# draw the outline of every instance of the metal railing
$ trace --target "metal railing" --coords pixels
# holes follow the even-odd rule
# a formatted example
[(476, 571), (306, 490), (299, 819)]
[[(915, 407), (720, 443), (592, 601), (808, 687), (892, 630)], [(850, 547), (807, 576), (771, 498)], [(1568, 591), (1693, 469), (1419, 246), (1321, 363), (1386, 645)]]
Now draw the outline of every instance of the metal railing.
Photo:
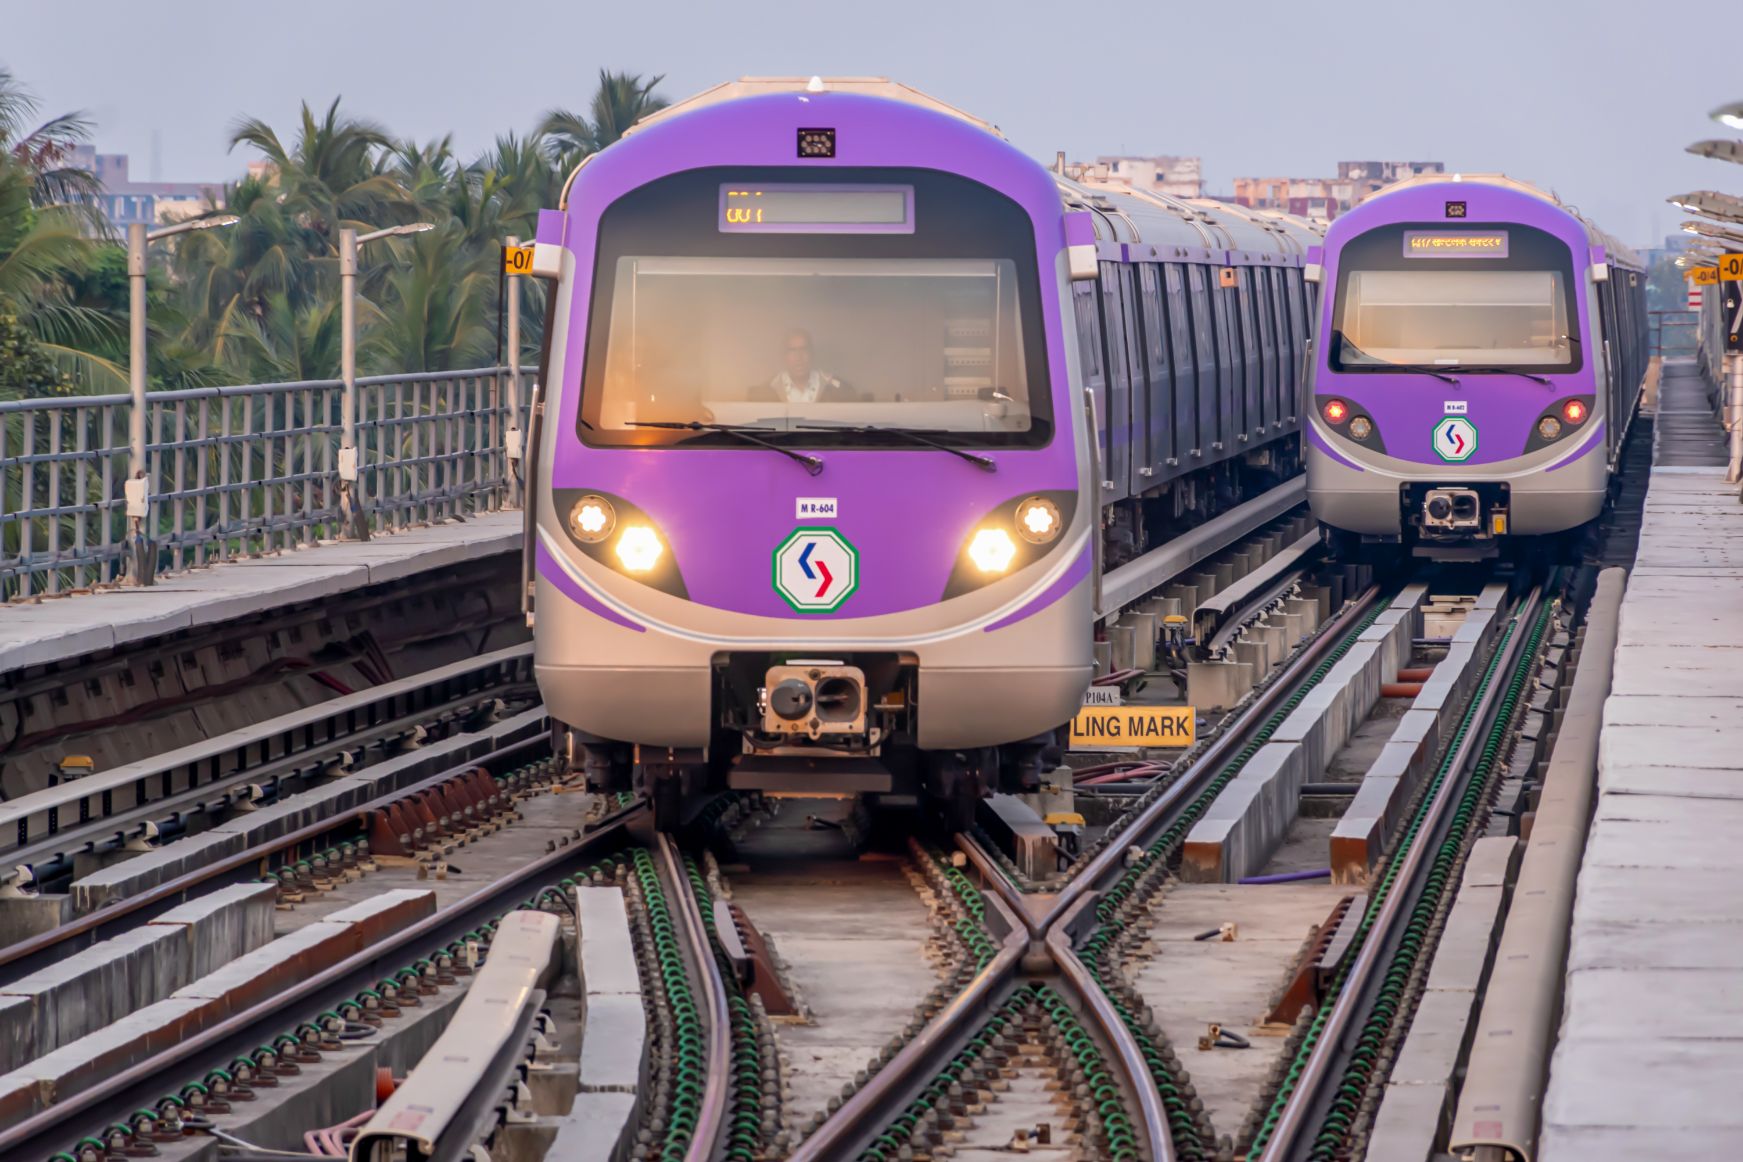
[[(340, 536), (338, 468), (343, 384), (337, 379), (154, 392), (146, 397), (148, 512), (142, 524), (150, 572), (174, 572), (229, 559), (287, 550)], [(129, 554), (125, 485), (129, 466), (128, 395), (0, 401), (0, 600), (63, 592), (119, 582)], [(386, 533), (506, 506), (511, 495), (506, 434), (509, 423), (508, 367), (358, 378), (359, 491), (370, 529)]]
[(1649, 356), (1692, 356), (1696, 353), (1700, 315), (1698, 311), (1675, 311), (1649, 310)]

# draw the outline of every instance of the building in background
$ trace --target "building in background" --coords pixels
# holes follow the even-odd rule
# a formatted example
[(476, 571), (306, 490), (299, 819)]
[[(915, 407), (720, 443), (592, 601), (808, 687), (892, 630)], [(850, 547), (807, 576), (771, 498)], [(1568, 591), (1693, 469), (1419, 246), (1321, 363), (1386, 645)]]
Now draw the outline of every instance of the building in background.
[(66, 164), (93, 172), (104, 190), (97, 198), (102, 213), (117, 234), (124, 234), (131, 224), (140, 223), (150, 227), (179, 221), (224, 204), (223, 183), (188, 182), (133, 181), (129, 172), (129, 157), (125, 154), (99, 154), (92, 146), (82, 145), (74, 148)]
[(1290, 177), (1238, 177), (1234, 179), (1234, 201), (1243, 206), (1284, 211), (1301, 216), (1328, 221), (1347, 211), (1381, 189), (1401, 179), (1424, 173), (1445, 173), (1445, 164), (1437, 161), (1340, 161), (1335, 177), (1314, 178)]
[(1101, 156), (1093, 164), (1075, 167), (1081, 175), (1097, 179), (1118, 181), (1135, 188), (1179, 198), (1195, 198), (1203, 196), (1202, 162), (1200, 157), (1176, 156)]

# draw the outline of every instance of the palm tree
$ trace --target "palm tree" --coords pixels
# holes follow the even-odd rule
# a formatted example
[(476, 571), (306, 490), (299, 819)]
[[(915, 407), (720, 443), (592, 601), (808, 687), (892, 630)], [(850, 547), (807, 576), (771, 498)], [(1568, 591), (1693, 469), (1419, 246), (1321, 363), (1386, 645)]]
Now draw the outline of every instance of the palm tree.
[[(67, 279), (83, 270), (96, 254), (91, 235), (97, 218), (90, 198), (99, 188), (92, 174), (68, 164), (74, 148), (88, 137), (90, 124), (80, 112), (61, 115), (33, 129), (27, 128), (39, 108), (35, 97), (6, 69), (0, 66), (0, 313), (14, 319), (63, 374), (71, 373), (87, 383), (124, 384), (125, 376), (115, 364), (90, 352), (115, 333), (116, 320), (72, 301)], [(65, 390), (64, 382), (42, 383), (41, 390)], [(14, 337), (13, 347), (25, 341)]]
[(601, 69), (598, 87), (589, 106), (588, 116), (584, 117), (566, 109), (553, 109), (546, 114), (537, 132), (546, 142), (549, 155), (564, 174), (583, 158), (616, 142), (637, 121), (648, 114), (666, 107), (668, 102), (653, 93), (665, 76), (658, 75), (644, 82), (639, 74), (615, 73)]
[(301, 108), (300, 134), (294, 147), (287, 148), (273, 128), (257, 118), (243, 119), (233, 130), (232, 147), (245, 143), (258, 149), (275, 168), (282, 204), (333, 252), (339, 228), (346, 226), (374, 227), (408, 221), (413, 202), (397, 177), (385, 168), (381, 156), (394, 146), (389, 134), (374, 122), (340, 116), (337, 97), (318, 121), (306, 101)]
[(93, 126), (83, 111), (61, 114), (32, 129), (25, 128), (38, 112), (37, 98), (4, 66), (0, 66), (0, 149), (33, 176), (31, 203), (38, 208), (60, 205), (88, 205), (91, 198), (102, 191), (93, 173), (67, 164), (75, 147), (88, 141)]

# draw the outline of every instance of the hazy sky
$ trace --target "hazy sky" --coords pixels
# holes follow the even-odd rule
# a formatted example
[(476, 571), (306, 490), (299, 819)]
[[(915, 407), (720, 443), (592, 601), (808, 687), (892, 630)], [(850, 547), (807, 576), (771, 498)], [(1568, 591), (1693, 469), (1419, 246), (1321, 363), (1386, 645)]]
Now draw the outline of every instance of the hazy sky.
[(49, 114), (82, 107), (97, 119), (99, 149), (132, 154), (135, 177), (150, 177), (153, 132), (160, 134), (162, 178), (174, 181), (231, 178), (251, 154), (226, 151), (230, 128), (241, 115), (260, 116), (290, 135), (301, 99), (323, 106), (338, 94), (348, 109), (422, 141), (450, 132), (467, 156), (505, 129), (528, 130), (552, 106), (584, 108), (601, 66), (666, 76), (661, 92), (674, 99), (742, 74), (890, 75), (999, 124), (1013, 142), (1040, 159), (1063, 147), (1074, 160), (1108, 152), (1201, 154), (1211, 190), (1229, 193), (1234, 175), (1329, 176), (1339, 159), (1437, 159), (1463, 171), (1498, 170), (1548, 186), (1624, 240), (1643, 245), (1674, 229), (1683, 216), (1663, 199), (1692, 188), (1743, 192), (1743, 168), (1684, 154), (1687, 143), (1726, 132), (1705, 114), (1743, 95), (1743, 73), (1713, 66), (1726, 59), (1692, 27), (1717, 18), (1646, 0), (1382, 0), (1060, 4), (895, 0), (853, 4), (764, 0), (592, 3), (537, 0), (296, 0), (290, 3), (183, 0), (175, 4), (0, 0), (0, 61), (38, 92)]

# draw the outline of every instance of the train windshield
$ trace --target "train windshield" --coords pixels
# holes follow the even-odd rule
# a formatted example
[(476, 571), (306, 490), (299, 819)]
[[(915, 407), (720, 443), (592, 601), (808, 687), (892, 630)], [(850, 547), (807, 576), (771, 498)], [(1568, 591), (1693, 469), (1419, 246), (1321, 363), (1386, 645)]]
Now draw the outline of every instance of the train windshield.
[(1396, 365), (1567, 372), (1581, 365), (1568, 248), (1545, 232), (1513, 226), (1462, 231), (1383, 228), (1357, 238), (1343, 248), (1329, 357), (1334, 370), (1381, 370)]
[[(745, 446), (707, 425), (744, 426), (763, 439), (794, 447), (915, 446), (887, 428), (935, 434), (955, 446), (1039, 446), (1052, 434), (1031, 227), (1021, 209), (987, 188), (942, 174), (911, 174), (913, 229), (856, 232), (727, 230), (715, 206), (723, 178), (716, 170), (701, 177), (684, 173), (644, 188), (607, 211), (602, 226), (580, 415), (582, 439), (591, 444)], [(727, 184), (735, 190), (755, 183), (736, 171)], [(800, 184), (783, 174), (785, 195)]]

